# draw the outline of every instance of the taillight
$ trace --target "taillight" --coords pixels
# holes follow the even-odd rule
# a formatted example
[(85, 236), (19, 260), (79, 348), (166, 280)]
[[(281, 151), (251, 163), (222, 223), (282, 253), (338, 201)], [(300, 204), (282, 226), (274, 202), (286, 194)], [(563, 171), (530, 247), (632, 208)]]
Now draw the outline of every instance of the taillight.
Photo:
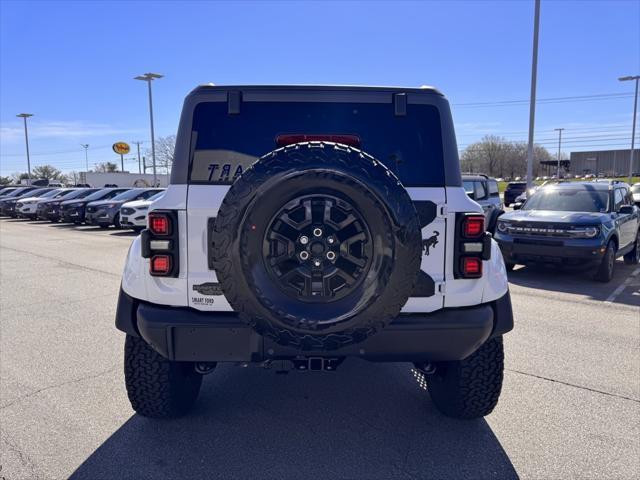
[(154, 255), (150, 261), (150, 272), (152, 275), (165, 276), (170, 273), (172, 265), (172, 261), (170, 255)]
[(325, 141), (343, 144), (359, 148), (361, 144), (360, 138), (356, 135), (338, 134), (283, 134), (276, 137), (276, 143), (278, 147), (281, 147), (303, 142), (316, 141)]
[(463, 223), (462, 232), (465, 238), (474, 239), (479, 237), (485, 232), (484, 225), (484, 216), (468, 215), (464, 217)]
[(179, 273), (180, 260), (179, 253), (179, 242), (178, 215), (176, 211), (168, 210), (156, 210), (148, 214), (148, 228), (142, 231), (140, 240), (142, 258), (149, 258), (149, 271), (152, 276), (178, 277)]
[(152, 234), (156, 235), (165, 236), (171, 233), (170, 221), (167, 214), (163, 213), (150, 213), (148, 216), (148, 223), (149, 229)]
[(478, 278), (482, 276), (482, 259), (477, 257), (462, 257), (461, 272), (465, 278)]
[(454, 260), (455, 264), (454, 273), (454, 278), (473, 279), (482, 277), (483, 271), (483, 260), (489, 260), (491, 253), (491, 234), (485, 231), (485, 219), (483, 215), (475, 213), (458, 213), (456, 216), (456, 227)]

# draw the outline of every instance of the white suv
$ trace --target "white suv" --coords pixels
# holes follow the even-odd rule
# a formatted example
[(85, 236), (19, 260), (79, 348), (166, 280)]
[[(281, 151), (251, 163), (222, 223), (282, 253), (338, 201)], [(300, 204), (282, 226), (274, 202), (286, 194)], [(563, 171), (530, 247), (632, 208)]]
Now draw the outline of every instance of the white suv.
[(146, 199), (127, 202), (120, 207), (120, 225), (125, 228), (130, 228), (137, 231), (143, 230), (147, 225), (147, 216), (149, 209), (153, 203), (164, 195), (164, 190)]
[(434, 404), (445, 414), (460, 418), (475, 418), (490, 413), (498, 401), (503, 377), (503, 334), (512, 329), (513, 319), (505, 266), (499, 249), (485, 229), (482, 208), (467, 196), (462, 185), (455, 136), (448, 101), (435, 88), (409, 88), (306, 86), (201, 86), (189, 94), (183, 107), (169, 189), (150, 209), (147, 228), (132, 243), (125, 266), (115, 326), (125, 333), (125, 372), (127, 391), (134, 410), (148, 417), (169, 417), (186, 413), (197, 398), (203, 374), (211, 372), (219, 361), (289, 369), (334, 371), (348, 357), (390, 362), (411, 362), (425, 378)]

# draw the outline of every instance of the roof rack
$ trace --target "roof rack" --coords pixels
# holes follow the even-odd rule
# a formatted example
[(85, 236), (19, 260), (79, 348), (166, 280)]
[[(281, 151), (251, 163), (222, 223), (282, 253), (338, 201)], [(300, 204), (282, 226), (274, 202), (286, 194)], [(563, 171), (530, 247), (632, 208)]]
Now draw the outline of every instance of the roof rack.
[(475, 176), (482, 177), (489, 179), (490, 177), (486, 174), (482, 173), (466, 172), (462, 172), (461, 175)]

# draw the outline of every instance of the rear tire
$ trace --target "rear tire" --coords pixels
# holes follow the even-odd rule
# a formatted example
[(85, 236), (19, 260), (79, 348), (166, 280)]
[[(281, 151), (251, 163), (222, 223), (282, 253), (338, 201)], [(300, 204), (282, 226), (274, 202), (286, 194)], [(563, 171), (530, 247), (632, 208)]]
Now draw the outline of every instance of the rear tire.
[(470, 356), (463, 360), (436, 364), (436, 370), (434, 374), (427, 377), (427, 386), (433, 402), (438, 410), (447, 416), (462, 419), (473, 419), (485, 416), (492, 412), (498, 401), (503, 383), (504, 356), (502, 335), (489, 340)]
[(173, 362), (163, 357), (158, 353), (141, 338), (127, 335), (125, 342), (124, 368), (127, 393), (133, 409), (142, 416), (154, 418), (170, 418), (180, 416), (188, 412), (196, 401), (201, 386), (202, 376), (195, 371), (193, 362)]
[(600, 265), (594, 277), (595, 280), (605, 283), (607, 283), (611, 281), (613, 277), (615, 261), (616, 257), (616, 249), (614, 241), (610, 241), (607, 246), (607, 248), (603, 257)]
[(636, 236), (634, 248), (628, 253), (623, 257), (625, 264), (630, 265), (637, 265), (640, 261), (640, 232), (639, 230)]

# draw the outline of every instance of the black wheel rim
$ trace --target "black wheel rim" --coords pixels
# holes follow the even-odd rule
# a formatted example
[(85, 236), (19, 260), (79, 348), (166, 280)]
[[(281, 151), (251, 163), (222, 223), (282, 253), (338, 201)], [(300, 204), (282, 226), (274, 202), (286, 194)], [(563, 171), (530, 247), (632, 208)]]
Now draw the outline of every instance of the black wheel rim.
[(263, 256), (266, 268), (280, 289), (296, 299), (312, 302), (331, 302), (344, 297), (362, 282), (370, 268), (373, 256), (373, 244), (369, 228), (359, 212), (347, 201), (332, 195), (315, 194), (298, 197), (288, 202), (274, 215), (265, 231), (263, 242)]

